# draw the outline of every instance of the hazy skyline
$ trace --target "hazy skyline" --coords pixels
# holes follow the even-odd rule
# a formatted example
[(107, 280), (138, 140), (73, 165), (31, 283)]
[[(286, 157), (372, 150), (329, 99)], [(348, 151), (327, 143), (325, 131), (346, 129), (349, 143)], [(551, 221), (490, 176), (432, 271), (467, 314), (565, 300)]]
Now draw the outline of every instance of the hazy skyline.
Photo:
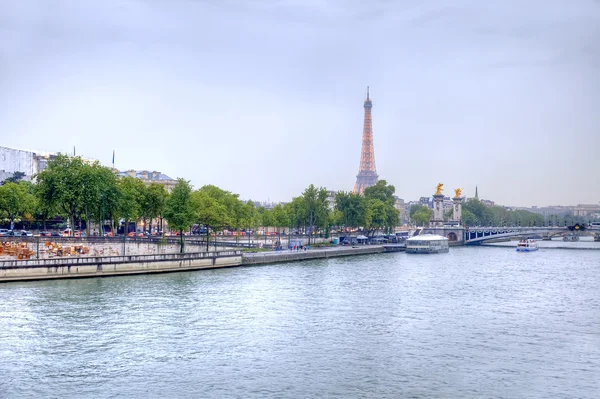
[(117, 169), (158, 170), (170, 176), (187, 178), (196, 188), (209, 183), (240, 194), (243, 199), (286, 201), (299, 194), (311, 183), (334, 190), (352, 190), (358, 172), (366, 85), (371, 87), (375, 157), (378, 175), (396, 187), (396, 194), (408, 201), (433, 193), (438, 182), (444, 183), (448, 196), (459, 186), (471, 197), (478, 185), (480, 197), (515, 206), (590, 203), (600, 202), (600, 112), (600, 2), (595, 0), (482, 2), (473, 0), (407, 1), (225, 0), (113, 0), (105, 2), (80, 1), (0, 0), (0, 145), (54, 152), (73, 152), (110, 166), (114, 149)]

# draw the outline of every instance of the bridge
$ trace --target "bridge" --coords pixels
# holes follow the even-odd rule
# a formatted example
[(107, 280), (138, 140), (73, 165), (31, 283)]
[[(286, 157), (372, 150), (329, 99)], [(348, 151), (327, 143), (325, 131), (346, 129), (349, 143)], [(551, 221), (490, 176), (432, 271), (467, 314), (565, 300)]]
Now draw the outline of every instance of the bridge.
[(595, 233), (595, 235), (600, 235), (600, 227), (594, 226), (590, 227), (577, 224), (573, 226), (557, 227), (506, 227), (475, 227), (465, 228), (463, 240), (464, 244), (471, 245), (477, 245), (489, 240), (522, 236), (551, 236), (587, 230)]

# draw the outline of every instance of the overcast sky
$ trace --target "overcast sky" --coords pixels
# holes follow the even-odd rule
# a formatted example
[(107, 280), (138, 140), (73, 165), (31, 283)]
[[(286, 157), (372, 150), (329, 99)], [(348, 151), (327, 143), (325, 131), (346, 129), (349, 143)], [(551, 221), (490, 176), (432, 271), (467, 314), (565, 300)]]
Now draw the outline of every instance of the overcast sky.
[(600, 2), (595, 0), (197, 0), (0, 0), (0, 145), (54, 152), (73, 152), (110, 166), (114, 148), (117, 169), (157, 170), (174, 177), (185, 177), (196, 187), (211, 183), (254, 200), (287, 201), (312, 183), (336, 190), (352, 190), (358, 172), (366, 85), (371, 86), (376, 167), (380, 177), (395, 185), (398, 195), (408, 201), (434, 193), (437, 182), (445, 183), (446, 193), (459, 186), (471, 197), (478, 185), (480, 197), (509, 205), (599, 203), (600, 191)]

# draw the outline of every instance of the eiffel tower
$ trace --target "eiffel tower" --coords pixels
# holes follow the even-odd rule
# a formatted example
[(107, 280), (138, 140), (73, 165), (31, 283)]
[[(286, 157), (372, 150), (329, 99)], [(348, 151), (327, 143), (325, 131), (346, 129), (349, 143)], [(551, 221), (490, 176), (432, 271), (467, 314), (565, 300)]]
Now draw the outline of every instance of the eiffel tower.
[(371, 111), (372, 107), (372, 103), (369, 97), (369, 87), (367, 87), (367, 97), (364, 103), (364, 109), (365, 109), (362, 140), (362, 145), (359, 171), (353, 192), (362, 194), (365, 188), (375, 185), (378, 180), (378, 176), (376, 170), (374, 154), (372, 123)]

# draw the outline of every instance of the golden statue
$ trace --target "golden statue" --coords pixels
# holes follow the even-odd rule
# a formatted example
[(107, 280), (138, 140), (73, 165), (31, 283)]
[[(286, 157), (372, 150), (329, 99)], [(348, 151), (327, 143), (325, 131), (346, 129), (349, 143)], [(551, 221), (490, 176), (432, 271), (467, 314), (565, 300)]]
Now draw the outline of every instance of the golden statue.
[(460, 188), (458, 188), (454, 190), (455, 192), (455, 198), (460, 198), (462, 193), (462, 189)]
[(443, 187), (443, 183), (439, 183), (437, 186), (436, 195), (442, 195)]

